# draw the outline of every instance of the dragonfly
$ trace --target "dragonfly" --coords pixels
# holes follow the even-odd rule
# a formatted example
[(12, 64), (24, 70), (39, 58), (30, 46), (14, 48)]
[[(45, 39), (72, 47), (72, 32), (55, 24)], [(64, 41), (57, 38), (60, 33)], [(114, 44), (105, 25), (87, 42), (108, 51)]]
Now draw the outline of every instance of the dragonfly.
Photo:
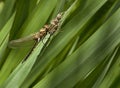
[(28, 54), (25, 58), (24, 61), (27, 59), (32, 52), (33, 50), (39, 42), (43, 40), (48, 33), (51, 35), (52, 35), (57, 31), (61, 18), (63, 13), (59, 13), (56, 17), (56, 18), (53, 19), (50, 23), (51, 24), (47, 24), (42, 27), (44, 28), (42, 28), (37, 32), (28, 36), (18, 39), (10, 41), (9, 46), (11, 47), (15, 47), (21, 45), (21, 43), (23, 43), (33, 40), (35, 41), (33, 46), (29, 53)]

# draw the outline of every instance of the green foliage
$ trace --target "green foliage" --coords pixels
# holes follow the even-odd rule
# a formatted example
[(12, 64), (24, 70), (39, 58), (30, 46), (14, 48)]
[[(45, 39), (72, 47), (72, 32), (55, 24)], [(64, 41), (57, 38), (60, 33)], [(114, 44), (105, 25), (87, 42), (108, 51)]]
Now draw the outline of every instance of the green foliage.
[[(120, 53), (120, 0), (28, 0), (1, 0), (0, 3), (0, 88), (119, 88), (120, 86)], [(63, 12), (62, 20), (60, 20), (60, 24), (56, 33), (51, 36), (48, 33), (42, 42), (41, 40), (29, 56), (26, 61), (23, 62), (23, 59), (27, 56), (34, 44), (28, 46), (24, 46), (25, 43), (23, 41), (23, 45), (19, 45), (22, 46), (14, 49), (9, 47), (9, 42), (12, 40), (27, 36), (31, 34), (36, 32), (46, 24), (50, 23), (51, 19), (55, 18), (58, 13)]]

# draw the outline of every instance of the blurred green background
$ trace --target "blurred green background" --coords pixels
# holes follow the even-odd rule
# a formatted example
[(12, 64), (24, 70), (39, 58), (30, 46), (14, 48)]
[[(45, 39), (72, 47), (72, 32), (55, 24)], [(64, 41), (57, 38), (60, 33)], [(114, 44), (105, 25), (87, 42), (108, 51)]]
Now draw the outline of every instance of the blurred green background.
[[(0, 0), (0, 88), (120, 88), (120, 22), (120, 0), (28, 0)], [(18, 44), (18, 47), (13, 48), (9, 47), (9, 42), (12, 40), (22, 38), (33, 34), (41, 29), (45, 24), (49, 24), (51, 20), (55, 18), (57, 14), (63, 12), (58, 29), (51, 37), (48, 33), (42, 42), (41, 40), (29, 56), (27, 60), (24, 62), (21, 61), (28, 55), (34, 45), (33, 42), (35, 41), (29, 42), (25, 42), (29, 45), (27, 47), (24, 41), (23, 44)]]

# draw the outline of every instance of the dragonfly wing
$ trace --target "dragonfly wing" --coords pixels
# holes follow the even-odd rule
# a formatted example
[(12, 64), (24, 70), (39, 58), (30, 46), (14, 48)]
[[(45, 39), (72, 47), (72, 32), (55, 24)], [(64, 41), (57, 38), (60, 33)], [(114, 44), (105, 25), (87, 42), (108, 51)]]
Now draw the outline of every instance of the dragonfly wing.
[(29, 35), (31, 36), (28, 36), (18, 39), (10, 41), (8, 45), (10, 48), (15, 48), (27, 46), (31, 45), (36, 41), (33, 39), (33, 35)]

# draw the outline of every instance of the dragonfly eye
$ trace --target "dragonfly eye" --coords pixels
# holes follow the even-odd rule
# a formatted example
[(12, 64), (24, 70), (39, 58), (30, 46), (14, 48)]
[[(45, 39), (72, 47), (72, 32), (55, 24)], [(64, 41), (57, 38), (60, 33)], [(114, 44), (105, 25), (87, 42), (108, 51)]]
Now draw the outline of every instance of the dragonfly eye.
[(56, 25), (56, 24), (53, 19), (51, 22), (51, 25)]
[(39, 36), (40, 38), (40, 33), (38, 32), (34, 34), (34, 38), (32, 39), (37, 40), (38, 40)]
[(57, 19), (60, 20), (62, 16), (62, 13), (60, 13), (57, 15)]
[(44, 25), (44, 27), (47, 31), (48, 30), (50, 26), (48, 25)]

